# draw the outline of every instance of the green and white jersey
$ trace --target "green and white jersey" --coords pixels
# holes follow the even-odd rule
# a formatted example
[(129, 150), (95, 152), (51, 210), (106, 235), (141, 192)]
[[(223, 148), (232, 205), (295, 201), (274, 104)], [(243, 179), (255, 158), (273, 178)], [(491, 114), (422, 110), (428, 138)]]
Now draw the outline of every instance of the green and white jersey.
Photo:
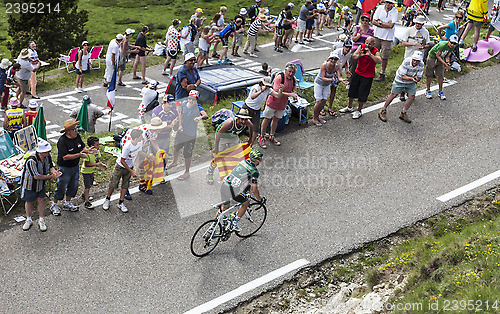
[[(228, 119), (232, 119), (232, 127), (220, 136), (222, 138), (233, 138), (238, 137), (241, 132), (246, 128), (246, 125), (244, 125), (240, 128), (238, 129), (236, 125), (236, 118), (234, 117)], [(217, 127), (216, 131), (217, 133), (225, 122), (224, 120), (224, 123), (222, 123)]]
[(257, 183), (258, 178), (259, 176), (259, 172), (254, 164), (248, 159), (241, 161), (223, 181), (223, 183), (230, 187), (234, 190), (241, 191), (247, 189), (250, 185), (250, 183)]

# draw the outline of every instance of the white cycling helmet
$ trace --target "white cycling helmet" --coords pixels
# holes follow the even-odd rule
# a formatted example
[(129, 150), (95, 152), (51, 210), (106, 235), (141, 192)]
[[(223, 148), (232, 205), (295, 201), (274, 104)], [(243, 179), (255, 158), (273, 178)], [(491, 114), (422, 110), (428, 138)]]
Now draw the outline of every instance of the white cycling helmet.
[(344, 6), (342, 9), (342, 11), (347, 12), (351, 9), (347, 6)]

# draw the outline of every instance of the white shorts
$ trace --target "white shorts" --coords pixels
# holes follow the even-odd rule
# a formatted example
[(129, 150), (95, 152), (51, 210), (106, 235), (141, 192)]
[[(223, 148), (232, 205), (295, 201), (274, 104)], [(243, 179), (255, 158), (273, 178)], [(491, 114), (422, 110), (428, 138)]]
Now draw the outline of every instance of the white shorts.
[(263, 112), (264, 117), (270, 119), (274, 117), (280, 119), (284, 116), (285, 110), (279, 110), (273, 109), (269, 107), (268, 108), (267, 104)]
[(314, 96), (316, 100), (317, 101), (324, 100), (328, 99), (329, 96), (331, 91), (331, 87), (330, 85), (326, 86), (323, 86), (318, 84), (314, 84)]
[(303, 21), (299, 19), (297, 21), (297, 28), (298, 32), (302, 32), (302, 34), (305, 30), (306, 28), (306, 21)]

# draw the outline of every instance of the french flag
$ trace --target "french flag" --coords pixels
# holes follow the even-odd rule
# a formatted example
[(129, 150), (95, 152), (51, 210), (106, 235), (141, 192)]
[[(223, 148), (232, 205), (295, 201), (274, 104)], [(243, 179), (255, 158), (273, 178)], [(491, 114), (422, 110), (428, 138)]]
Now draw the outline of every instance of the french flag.
[(106, 93), (108, 100), (107, 105), (111, 110), (112, 111), (114, 107), (115, 101), (116, 80), (117, 76), (117, 66), (115, 66), (112, 76), (112, 78), (107, 91)]
[(360, 0), (361, 5), (362, 3), (363, 13), (365, 13), (371, 10), (376, 7), (380, 0)]

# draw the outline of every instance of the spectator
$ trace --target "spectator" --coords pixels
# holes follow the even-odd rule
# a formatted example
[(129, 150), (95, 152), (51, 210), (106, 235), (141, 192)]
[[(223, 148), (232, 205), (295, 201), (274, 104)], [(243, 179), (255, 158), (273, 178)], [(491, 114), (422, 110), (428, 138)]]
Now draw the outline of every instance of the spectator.
[(318, 16), (318, 20), (317, 18), (316, 25), (317, 35), (321, 35), (319, 33), (319, 31), (323, 31), (323, 27), (325, 24), (327, 13), (327, 5), (328, 3), (325, 4), (324, 1), (319, 1), (317, 4)]
[(117, 85), (122, 86), (126, 86), (122, 80), (124, 72), (125, 71), (127, 62), (128, 62), (130, 53), (139, 53), (139, 47), (130, 44), (130, 40), (131, 36), (135, 33), (135, 30), (129, 28), (125, 30), (125, 35), (123, 40), (120, 44), (119, 56), (118, 67), (118, 81)]
[(380, 52), (382, 60), (382, 68), (379, 77), (374, 80), (376, 81), (383, 81), (385, 78), (385, 73), (391, 51), (391, 46), (394, 39), (395, 31), (395, 24), (398, 19), (398, 11), (394, 5), (395, 1), (393, 0), (385, 0), (385, 4), (378, 7), (375, 12), (372, 23), (376, 27), (374, 31), (375, 46)]
[(47, 229), (45, 222), (45, 210), (46, 200), (45, 202), (46, 190), (45, 184), (47, 180), (61, 177), (61, 173), (55, 169), (50, 154), (52, 147), (46, 140), (39, 140), (36, 151), (30, 154), (25, 163), (21, 177), (21, 199), (25, 201), (26, 221), (22, 227), (24, 231), (29, 230), (33, 223), (32, 219), (32, 215), (34, 208), (34, 202), (37, 201), (37, 210), (39, 214), (39, 218), (38, 223), (40, 231), (45, 232)]
[[(166, 40), (167, 46), (166, 48), (167, 58), (164, 64), (162, 75), (169, 75), (169, 77), (173, 77), (173, 69), (174, 69), (180, 47), (180, 41), (181, 35), (177, 29), (180, 24), (180, 20), (174, 19), (171, 26), (168, 29), (166, 36)], [(169, 74), (166, 70), (169, 65)], [(187, 38), (187, 33), (186, 36)]]
[(261, 74), (267, 76), (271, 76), (272, 72), (272, 68), (265, 62), (263, 62), (261, 66), (261, 68), (263, 69), (259, 70), (259, 74)]
[[(373, 36), (374, 30), (370, 26), (369, 22), (370, 22), (370, 13), (363, 13), (361, 17), (361, 25), (355, 26), (353, 31), (352, 40), (353, 41), (352, 52), (355, 52), (358, 47), (365, 42), (368, 37)], [(353, 60), (352, 55), (351, 56), (349, 63), (350, 66), (349, 69), (352, 74), (355, 70), (357, 65), (357, 60)]]
[(9, 102), (11, 109), (6, 110), (4, 117), (3, 126), (4, 130), (8, 132), (11, 138), (14, 139), (14, 133), (20, 130), (26, 126), (26, 120), (24, 116), (24, 111), (20, 107), (20, 103), (18, 99), (14, 97), (12, 97)]
[(407, 116), (407, 111), (413, 103), (416, 94), (417, 84), (421, 79), (424, 71), (423, 57), (423, 53), (417, 50), (413, 52), (412, 56), (405, 58), (403, 62), (396, 72), (396, 76), (392, 86), (391, 93), (388, 97), (384, 105), (380, 110), (378, 114), (379, 118), (384, 122), (388, 121), (386, 115), (387, 111), (387, 108), (397, 95), (403, 93), (408, 93), (408, 98), (404, 103), (404, 105), (399, 117), (399, 119), (411, 124), (411, 119)]
[(460, 46), (462, 46), (466, 36), (467, 36), (473, 25), (474, 27), (474, 32), (472, 52), (477, 52), (477, 44), (479, 39), (480, 31), (482, 24), (487, 20), (488, 16), (488, 7), (487, 9), (488, 1), (486, 0), (471, 0), (467, 12), (467, 17), (469, 21), (460, 39)]
[(359, 119), (362, 115), (362, 109), (368, 98), (375, 73), (375, 65), (382, 62), (379, 51), (375, 46), (375, 39), (372, 37), (368, 37), (365, 43), (360, 45), (353, 54), (353, 59), (358, 61), (354, 74), (352, 76), (348, 94), (349, 100), (348, 106), (340, 110), (339, 112), (344, 113), (353, 112), (352, 104), (355, 98), (358, 98), (358, 108), (353, 114), (352, 119)]
[[(9, 96), (10, 88), (13, 87), (18, 87), (18, 89), (21, 85), (15, 80), (15, 76), (18, 71), (20, 71), (21, 67), (19, 63), (16, 63), (7, 69), (6, 73), (7, 75), (4, 87), (2, 91), (3, 95), (1, 103), (1, 107), (2, 111), (8, 110), (7, 109), (7, 104), (9, 100)], [(4, 65), (6, 64), (5, 62)]]
[[(84, 95), (82, 99), (82, 102), (86, 101), (87, 105), (88, 116), (89, 122), (89, 132), (91, 133), (95, 133), (96, 131), (95, 126), (98, 118), (104, 116), (104, 112), (99, 108), (93, 104), (92, 105), (92, 100), (88, 95)], [(76, 108), (71, 112), (70, 117), (74, 119), (76, 119), (78, 115), (81, 108), (81, 106), (77, 108)]]
[(195, 19), (195, 23), (192, 24), (196, 26), (196, 31), (199, 32), (204, 23), (207, 17), (201, 16), (203, 14), (203, 10), (201, 8), (197, 8), (195, 11), (195, 12), (190, 18), (190, 22), (193, 18)]
[(204, 62), (208, 63), (209, 47), (210, 49), (211, 40), (209, 35), (210, 27), (211, 26), (205, 26), (200, 36), (199, 43), (199, 52), (197, 58), (197, 66), (200, 67), (202, 66)]
[(333, 28), (333, 23), (335, 19), (335, 14), (338, 7), (338, 0), (329, 0), (327, 8), (328, 8), (327, 16), (326, 21), (326, 27), (329, 28)]
[(441, 100), (446, 100), (443, 90), (444, 72), (451, 70), (451, 64), (445, 61), (446, 56), (454, 50), (459, 40), (457, 35), (451, 35), (449, 41), (442, 41), (437, 44), (433, 46), (429, 52), (426, 64), (426, 68), (425, 72), (426, 78), (426, 87), (427, 85), (426, 95), (427, 99), (432, 99), (432, 95), (430, 89), (430, 85), (432, 81), (433, 75), (435, 74), (438, 80), (438, 86), (439, 92), (438, 94)]
[[(211, 30), (213, 30), (213, 33), (216, 38), (220, 39), (220, 32), (223, 28), (223, 24), (219, 24), (220, 22), (220, 13), (215, 13), (214, 17), (210, 23)], [(217, 52), (217, 47), (220, 40), (215, 40), (215, 43), (212, 51), (212, 58), (219, 58), (220, 55)]]
[(60, 208), (57, 203), (65, 198), (63, 208), (73, 212), (79, 210), (77, 206), (75, 206), (71, 203), (71, 199), (74, 198), (77, 192), (79, 183), (79, 164), (80, 158), (86, 158), (88, 153), (95, 153), (94, 149), (87, 149), (78, 132), (77, 125), (80, 121), (70, 119), (63, 122), (63, 128), (60, 132), (64, 134), (59, 139), (57, 143), (58, 152), (57, 163), (62, 174), (58, 179), (52, 202), (50, 209), (53, 215), (61, 215)]
[[(303, 6), (301, 7), (297, 21), (297, 32), (295, 36), (295, 43), (304, 44), (304, 34), (306, 30), (306, 23), (307, 19), (311, 17), (309, 10), (313, 3), (309, 0), (307, 0)], [(300, 41), (297, 40), (298, 36), (300, 39)]]
[(354, 23), (354, 25), (358, 25), (359, 23), (360, 17), (362, 16), (363, 12), (362, 4), (361, 4), (360, 0), (357, 0), (356, 7), (356, 15)]
[(491, 19), (487, 34), (485, 39), (488, 41), (490, 37), (492, 32), (496, 29), (498, 32), (499, 30), (499, 37), (500, 35), (500, 0), (495, 0), (493, 6), (491, 15)]
[(252, 22), (257, 18), (261, 8), (262, 2), (262, 0), (255, 0), (256, 4), (252, 5), (248, 11), (248, 15), (250, 19), (251, 23)]
[(223, 30), (220, 32), (221, 42), (222, 40), (223, 49), (220, 55), (218, 62), (219, 64), (227, 62), (231, 62), (231, 61), (227, 56), (230, 35), (233, 34), (233, 36), (237, 36), (239, 34), (244, 32), (244, 28), (237, 28), (242, 25), (243, 21), (241, 18), (237, 18), (234, 22), (232, 22), (225, 26)]
[(254, 20), (249, 28), (248, 32), (247, 33), (247, 41), (245, 45), (243, 53), (246, 54), (250, 54), (250, 57), (258, 57), (255, 53), (257, 41), (257, 37), (259, 32), (262, 32), (262, 28), (268, 29), (267, 28), (268, 21), (266, 16), (261, 14), (259, 14), (258, 18)]
[[(320, 71), (314, 81), (314, 94), (316, 101), (314, 108), (313, 115), (313, 121), (316, 126), (321, 126), (327, 121), (319, 118), (320, 111), (324, 111), (324, 107), (330, 94), (331, 90), (331, 85), (334, 85), (336, 88), (340, 81), (341, 77), (340, 68), (341, 70), (341, 64), (339, 61), (339, 57), (337, 53), (331, 52), (329, 56), (325, 63), (321, 64)], [(334, 115), (331, 109), (329, 109), (330, 115)], [(343, 80), (345, 84), (348, 82)]]
[(274, 50), (278, 52), (282, 52), (284, 51), (280, 48), (283, 47), (287, 49), (289, 49), (285, 46), (284, 45), (283, 38), (285, 31), (285, 23), (289, 23), (289, 20), (287, 18), (288, 14), (291, 14), (291, 7), (287, 4), (284, 9), (280, 12), (275, 23), (275, 45)]
[(24, 48), (21, 52), (18, 58), (18, 62), (21, 66), (21, 69), (16, 74), (16, 79), (20, 85), (16, 92), (16, 96), (19, 100), (21, 108), (24, 108), (23, 103), (25, 96), (29, 90), (29, 81), (32, 75), (33, 71), (37, 71), (40, 66), (40, 60), (36, 59), (37, 60), (30, 60), (30, 53), (28, 48)]
[(284, 32), (282, 40), (281, 47), (285, 49), (290, 49), (290, 47), (293, 37), (294, 33), (294, 29), (292, 26), (294, 22), (293, 15), (291, 11), (294, 8), (294, 4), (290, 2), (288, 5), (290, 9), (286, 14), (285, 19), (283, 24), (283, 28)]
[[(30, 91), (33, 99), (40, 99), (36, 92), (37, 80), (36, 76), (37, 72), (36, 70), (32, 72), (31, 77), (29, 80)], [(30, 53), (30, 60), (32, 63), (35, 62), (39, 62), (39, 64), (38, 69), (41, 65), (41, 60), (40, 62), (39, 58), (38, 54), (36, 50), (36, 44), (34, 41), (30, 41), (28, 49)]]
[[(464, 25), (460, 25), (464, 18), (464, 15), (462, 11), (457, 11), (454, 16), (453, 20), (451, 21), (447, 24), (442, 25), (437, 28), (438, 34), (439, 36), (442, 41), (447, 41), (450, 37), (452, 35), (457, 34), (458, 30), (464, 27)], [(444, 36), (442, 33), (443, 29), (445, 32)]]
[(38, 104), (36, 100), (35, 99), (31, 99), (29, 102), (28, 107), (28, 112), (27, 110), (24, 114), (26, 122), (26, 126), (28, 126), (32, 125), (35, 119), (37, 114)]
[(106, 56), (106, 67), (104, 76), (105, 80), (103, 84), (104, 87), (108, 87), (109, 83), (110, 83), (112, 78), (113, 72), (119, 61), (119, 53), (120, 43), (123, 41), (124, 37), (122, 34), (117, 34), (115, 39), (111, 40), (108, 46)]
[(197, 36), (199, 32), (197, 27), (196, 26), (196, 18), (192, 17), (190, 21), (190, 23), (187, 27), (187, 28), (183, 29), (181, 38), (183, 39), (184, 47), (183, 46), (184, 51), (184, 55), (188, 54), (189, 53), (195, 53), (196, 43), (195, 45), (195, 40), (197, 40)]
[(285, 71), (278, 74), (276, 76), (273, 83), (273, 87), (274, 91), (278, 91), (281, 96), (276, 97), (272, 95), (267, 98), (265, 109), (263, 113), (264, 117), (261, 127), (261, 134), (259, 138), (259, 145), (263, 148), (267, 148), (265, 141), (265, 135), (270, 120), (271, 122), (271, 128), (268, 139), (272, 143), (280, 147), (281, 143), (275, 139), (275, 134), (278, 122), (284, 115), (287, 103), (288, 103), (288, 97), (292, 97), (294, 101), (298, 100), (296, 91), (297, 83), (294, 76), (297, 69), (297, 66), (293, 63), (287, 63), (285, 67)]
[(248, 110), (253, 126), (253, 134), (251, 134), (251, 138), (250, 142), (254, 143), (258, 135), (260, 128), (260, 123), (261, 107), (266, 101), (269, 95), (271, 95), (277, 98), (281, 98), (281, 91), (276, 92), (272, 88), (271, 76), (265, 76), (260, 81), (251, 88), (248, 96), (242, 108)]
[(178, 123), (178, 114), (176, 108), (175, 99), (173, 95), (168, 94), (163, 97), (162, 105), (157, 107), (153, 109), (152, 114), (153, 118), (157, 117), (167, 124), (167, 127), (157, 133), (157, 141), (159, 148), (164, 150), (168, 156), (170, 144), (170, 136), (172, 129), (177, 131)]
[(183, 147), (183, 154), (185, 161), (185, 172), (176, 179), (180, 180), (184, 180), (190, 177), (190, 171), (191, 159), (196, 139), (197, 129), (198, 122), (209, 118), (203, 108), (196, 102), (199, 97), (199, 92), (195, 90), (190, 90), (188, 100), (183, 101), (179, 115), (179, 127), (175, 138), (174, 149), (174, 156), (172, 162), (166, 167), (170, 168), (176, 166), (180, 153), (180, 151)]
[(195, 55), (192, 53), (187, 53), (185, 57), (184, 65), (179, 68), (176, 75), (176, 85), (175, 100), (182, 100), (188, 97), (190, 91), (196, 89), (201, 83), (201, 79), (199, 75), (198, 70), (195, 65), (196, 59)]
[(147, 84), (146, 77), (146, 52), (150, 52), (153, 51), (153, 48), (147, 44), (146, 34), (149, 32), (148, 26), (143, 26), (140, 33), (138, 35), (135, 44), (139, 50), (136, 56), (133, 67), (133, 79), (139, 79), (136, 73), (139, 62), (141, 63), (142, 84)]
[(306, 20), (305, 41), (309, 42), (313, 42), (314, 40), (312, 37), (315, 21), (317, 18), (319, 14), (317, 11), (317, 0), (312, 0), (312, 4), (308, 8), (308, 16)]
[[(158, 99), (159, 95), (157, 91), (158, 82), (154, 80), (151, 80), (148, 85), (148, 86), (142, 88), (141, 92), (142, 98), (141, 104), (139, 106), (139, 120), (143, 123), (145, 123), (145, 119), (144, 115), (147, 110), (152, 108), (147, 108), (150, 107), (154, 107), (159, 104)], [(155, 105), (151, 103), (156, 102)]]
[[(0, 67), (0, 100), (2, 104), (1, 109), (1, 110), (5, 111), (6, 110), (6, 106), (7, 105), (3, 106), (3, 100), (4, 98), (8, 99), (8, 88), (6, 88), (7, 76), (8, 71), (9, 67), (13, 64), (9, 61), (9, 59), (5, 59), (5, 58), (1, 60)], [(6, 101), (5, 104), (7, 103)]]
[(242, 23), (238, 25), (236, 25), (236, 31), (240, 31), (233, 37), (232, 56), (238, 57), (241, 57), (238, 53), (239, 48), (242, 46), (243, 37), (245, 33), (245, 28), (244, 30), (245, 22), (246, 22), (245, 17), (247, 12), (245, 8), (241, 8), (239, 14), (235, 16), (234, 20), (241, 19)]
[[(352, 77), (352, 73), (349, 69), (349, 64), (348, 62), (351, 58), (352, 52), (351, 47), (352, 49), (352, 43), (350, 40), (346, 40), (344, 43), (342, 48), (339, 48), (333, 51), (339, 58), (340, 68), (340, 74), (342, 75), (343, 70), (345, 69), (346, 73), (347, 80), (342, 80), (341, 76), (337, 78), (348, 86), (349, 82), (348, 80)], [(328, 114), (331, 116), (335, 116), (336, 113), (333, 109), (333, 102), (335, 97), (338, 84), (330, 84), (330, 94), (328, 102)], [(320, 112), (320, 115), (326, 115), (326, 113), (323, 109), (323, 112)]]
[(83, 82), (85, 74), (91, 70), (91, 65), (89, 61), (90, 54), (88, 50), (89, 44), (86, 40), (82, 42), (82, 47), (78, 53), (76, 62), (75, 66), (76, 70), (75, 71), (77, 75), (75, 91), (80, 93), (85, 91), (83, 88)]
[(94, 136), (90, 136), (87, 140), (87, 145), (95, 151), (94, 153), (88, 153), (86, 158), (84, 158), (81, 170), (83, 176), (84, 188), (84, 207), (88, 209), (93, 209), (94, 207), (89, 198), (90, 188), (92, 187), (94, 180), (94, 174), (98, 167), (105, 169), (108, 167), (101, 161), (100, 162), (101, 154), (99, 148), (99, 139)]
[(136, 173), (133, 169), (134, 161), (139, 154), (147, 155), (142, 150), (143, 142), (141, 141), (143, 134), (142, 130), (132, 129), (130, 133), (130, 139), (122, 148), (121, 155), (117, 158), (115, 166), (112, 173), (106, 198), (103, 204), (103, 209), (108, 210), (110, 206), (110, 199), (115, 189), (117, 189), (121, 179), (121, 187), (119, 199), (117, 206), (124, 214), (129, 211), (123, 202), (128, 191), (130, 181), (131, 177), (137, 177)]

